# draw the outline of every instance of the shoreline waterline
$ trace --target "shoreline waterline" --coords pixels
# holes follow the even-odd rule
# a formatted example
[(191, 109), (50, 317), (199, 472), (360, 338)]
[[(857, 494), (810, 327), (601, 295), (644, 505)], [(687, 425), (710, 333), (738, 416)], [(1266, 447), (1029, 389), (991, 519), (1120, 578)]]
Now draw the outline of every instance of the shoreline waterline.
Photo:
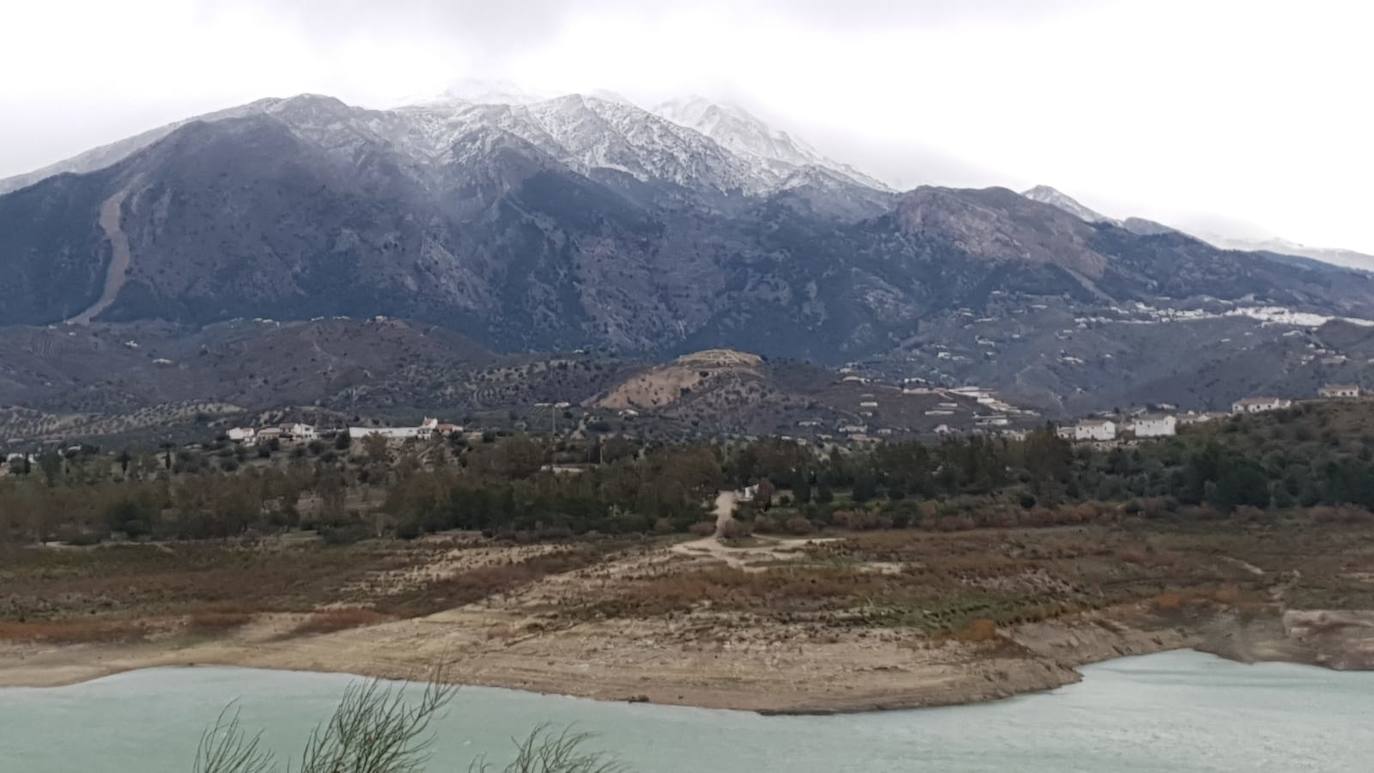
[[(1374, 673), (1333, 671), (1315, 666), (1279, 663), (1241, 664), (1197, 651), (1181, 650), (1105, 661), (1084, 667), (1082, 682), (1001, 701), (969, 705), (822, 716), (768, 716), (746, 711), (626, 703), (477, 686), (459, 688), (450, 716), (436, 727), (435, 770), (484, 754), (500, 761), (510, 739), (545, 721), (597, 734), (594, 746), (618, 752), (631, 769), (672, 772), (711, 768), (726, 773), (749, 770), (994, 770), (1020, 759), (1022, 770), (1101, 769), (1128, 770), (1356, 770), (1374, 749), (1374, 730), (1363, 718), (1374, 713)], [(246, 728), (264, 728), (267, 745), (289, 758), (311, 726), (325, 717), (344, 687), (360, 678), (341, 674), (208, 666), (174, 666), (123, 672), (64, 687), (0, 688), (0, 736), (0, 756), (37, 773), (84, 767), (83, 754), (111, 764), (95, 766), (110, 773), (187, 769), (199, 732), (232, 700)], [(61, 765), (44, 760), (45, 749), (63, 748)], [(130, 767), (121, 760), (143, 760), (144, 754), (154, 754), (143, 767)], [(1170, 748), (1159, 748), (1160, 737), (1171, 737)]]

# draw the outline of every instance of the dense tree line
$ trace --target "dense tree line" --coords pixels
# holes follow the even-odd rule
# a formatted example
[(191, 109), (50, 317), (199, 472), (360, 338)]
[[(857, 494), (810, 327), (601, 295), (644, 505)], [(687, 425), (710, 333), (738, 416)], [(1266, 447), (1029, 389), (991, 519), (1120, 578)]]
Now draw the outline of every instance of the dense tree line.
[[(311, 527), (331, 540), (348, 541), (391, 533), (407, 536), (444, 529), (472, 529), (495, 533), (536, 532), (551, 534), (681, 531), (704, 517), (705, 505), (722, 485), (720, 453), (704, 445), (626, 449), (623, 442), (606, 443), (607, 448), (564, 443), (552, 444), (527, 436), (491, 437), (475, 444), (439, 441), (392, 446), (371, 438), (351, 446), (343, 443), (265, 453), (227, 445), (206, 450), (166, 449), (127, 458), (93, 453), (73, 456), (43, 455), (39, 464), (0, 478), (0, 541), (97, 541), (115, 534), (126, 538), (197, 539)], [(575, 462), (552, 468), (552, 462)], [(590, 456), (602, 462), (586, 465)]]
[(1120, 511), (1206, 515), (1334, 505), (1374, 509), (1374, 409), (1362, 405), (1308, 405), (1272, 415), (1221, 420), (1169, 439), (1103, 449), (1071, 445), (1046, 427), (1017, 440), (979, 436), (882, 444), (860, 448), (826, 447), (780, 439), (709, 444), (653, 445), (621, 437), (555, 441), (522, 435), (390, 445), (378, 439), (313, 443), (306, 447), (249, 449), (222, 444), (199, 450), (163, 448), (140, 454), (98, 454), (93, 448), (17, 461), (0, 481), (0, 541), (95, 540), (118, 534), (130, 538), (208, 538), (308, 527), (338, 541), (391, 534), (407, 537), (448, 529), (480, 530), (494, 535), (679, 532), (708, 521), (710, 502), (719, 489), (757, 485), (758, 496), (743, 511), (744, 520), (800, 532), (829, 525), (849, 527), (999, 525), (1080, 521), (1105, 502)]

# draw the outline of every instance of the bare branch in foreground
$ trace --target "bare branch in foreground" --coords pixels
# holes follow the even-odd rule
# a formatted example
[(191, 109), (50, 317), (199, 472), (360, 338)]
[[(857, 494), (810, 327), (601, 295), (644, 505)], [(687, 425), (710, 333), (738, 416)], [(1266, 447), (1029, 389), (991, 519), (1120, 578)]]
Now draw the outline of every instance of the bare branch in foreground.
[(272, 773), (276, 768), (272, 752), (260, 748), (261, 731), (249, 737), (240, 725), (238, 710), (232, 703), (220, 712), (214, 724), (203, 733), (197, 748), (193, 773)]

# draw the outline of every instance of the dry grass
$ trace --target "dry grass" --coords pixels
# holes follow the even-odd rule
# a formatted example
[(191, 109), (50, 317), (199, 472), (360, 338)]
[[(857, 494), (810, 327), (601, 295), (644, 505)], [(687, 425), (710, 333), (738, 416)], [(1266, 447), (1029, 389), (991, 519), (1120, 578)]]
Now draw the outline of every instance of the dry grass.
[(994, 621), (986, 618), (975, 618), (954, 633), (954, 638), (960, 641), (975, 643), (994, 641), (999, 638), (998, 626)]
[[(145, 636), (141, 620), (177, 632), (212, 636), (234, 631), (262, 613), (301, 614), (303, 622), (289, 635), (311, 635), (429, 614), (478, 602), (517, 609), (540, 625), (600, 619), (683, 619), (709, 627), (801, 624), (823, 632), (893, 628), (974, 641), (991, 641), (1012, 625), (1125, 604), (1153, 610), (1161, 623), (1226, 607), (1243, 613), (1272, 611), (1276, 593), (1291, 607), (1306, 609), (1374, 609), (1374, 584), (1359, 578), (1374, 559), (1374, 524), (1292, 518), (1262, 523), (1148, 521), (1047, 528), (978, 529), (943, 533), (924, 531), (871, 531), (797, 548), (786, 561), (753, 564), (748, 572), (697, 557), (649, 560), (610, 572), (606, 554), (630, 547), (629, 543), (581, 542), (540, 546), (540, 551), (487, 541), (431, 539), (408, 543), (380, 541), (341, 547), (266, 542), (253, 545), (210, 543), (125, 546), (75, 550), (26, 550), (0, 555), (0, 639), (24, 641), (111, 641)], [(489, 634), (499, 640), (515, 634), (505, 630)], [(572, 577), (546, 580), (586, 568)]]
[(291, 631), (291, 636), (323, 634), (378, 624), (393, 619), (374, 610), (363, 608), (335, 608), (315, 612)]
[(12, 622), (0, 621), (0, 641), (24, 643), (40, 642), (56, 644), (107, 643), (136, 641), (144, 638), (150, 629), (144, 622), (135, 620), (79, 620), (75, 621)]
[(997, 628), (1138, 602), (1159, 614), (1161, 622), (1180, 614), (1201, 614), (1220, 606), (1251, 612), (1273, 607), (1273, 590), (1335, 597), (1331, 608), (1370, 608), (1374, 590), (1341, 574), (1374, 558), (1374, 529), (1344, 525), (1314, 528), (1310, 522), (1248, 524), (1220, 521), (1192, 524), (1138, 522), (1029, 529), (980, 529), (942, 533), (919, 531), (868, 532), (809, 545), (792, 561), (768, 565), (760, 572), (697, 564), (629, 576), (571, 601), (558, 615), (574, 619), (620, 618), (643, 619), (691, 615), (748, 626), (765, 621), (845, 628), (903, 627), (955, 638), (994, 638)]
[(253, 621), (255, 616), (252, 612), (240, 611), (219, 611), (208, 610), (191, 613), (187, 618), (186, 627), (187, 632), (196, 635), (220, 635), (242, 627)]
[[(548, 575), (595, 564), (607, 549), (597, 544), (577, 544), (556, 549), (545, 555), (494, 566), (480, 567), (402, 589), (369, 579), (422, 570), (444, 560), (467, 544), (461, 541), (436, 539), (411, 542), (382, 542), (336, 547), (269, 540), (260, 543), (212, 542), (104, 546), (79, 549), (0, 549), (0, 640), (61, 642), (120, 641), (141, 638), (153, 629), (196, 637), (222, 636), (252, 622), (261, 613), (308, 613), (298, 633), (316, 633), (373, 624), (382, 620), (428, 614), (519, 589)], [(512, 557), (521, 556), (521, 548), (510, 547)], [(486, 544), (486, 552), (503, 548)]]
[(476, 567), (418, 589), (408, 591), (382, 599), (375, 605), (378, 610), (397, 617), (413, 617), (422, 616), (514, 592), (549, 576), (593, 566), (601, 560), (609, 548), (591, 544), (583, 544), (501, 565)]
[(1180, 593), (1174, 592), (1167, 592), (1156, 595), (1151, 601), (1152, 606), (1156, 611), (1165, 612), (1172, 612), (1180, 610), (1184, 606), (1185, 600), (1184, 596)]

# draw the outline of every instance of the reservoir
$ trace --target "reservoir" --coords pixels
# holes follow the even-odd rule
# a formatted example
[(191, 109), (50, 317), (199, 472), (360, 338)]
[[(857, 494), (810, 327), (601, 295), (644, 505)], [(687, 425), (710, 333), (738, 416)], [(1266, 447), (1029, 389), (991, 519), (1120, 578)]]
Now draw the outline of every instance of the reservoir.
[[(594, 701), (479, 687), (462, 688), (437, 728), (432, 771), (466, 770), (470, 760), (485, 753), (498, 770), (509, 760), (510, 739), (543, 722), (598, 734), (593, 747), (614, 752), (628, 770), (682, 773), (969, 771), (1369, 771), (1374, 763), (1374, 673), (1343, 673), (1290, 664), (1243, 665), (1189, 650), (1115, 660), (1083, 668), (1083, 682), (1047, 692), (981, 705), (823, 717), (765, 717), (749, 713)], [(244, 727), (264, 730), (263, 741), (285, 762), (296, 757), (310, 729), (328, 715), (345, 686), (359, 678), (343, 675), (207, 667), (142, 670), (62, 688), (0, 688), (0, 772), (14, 773), (190, 771), (199, 736), (227, 704), (235, 701)]]

